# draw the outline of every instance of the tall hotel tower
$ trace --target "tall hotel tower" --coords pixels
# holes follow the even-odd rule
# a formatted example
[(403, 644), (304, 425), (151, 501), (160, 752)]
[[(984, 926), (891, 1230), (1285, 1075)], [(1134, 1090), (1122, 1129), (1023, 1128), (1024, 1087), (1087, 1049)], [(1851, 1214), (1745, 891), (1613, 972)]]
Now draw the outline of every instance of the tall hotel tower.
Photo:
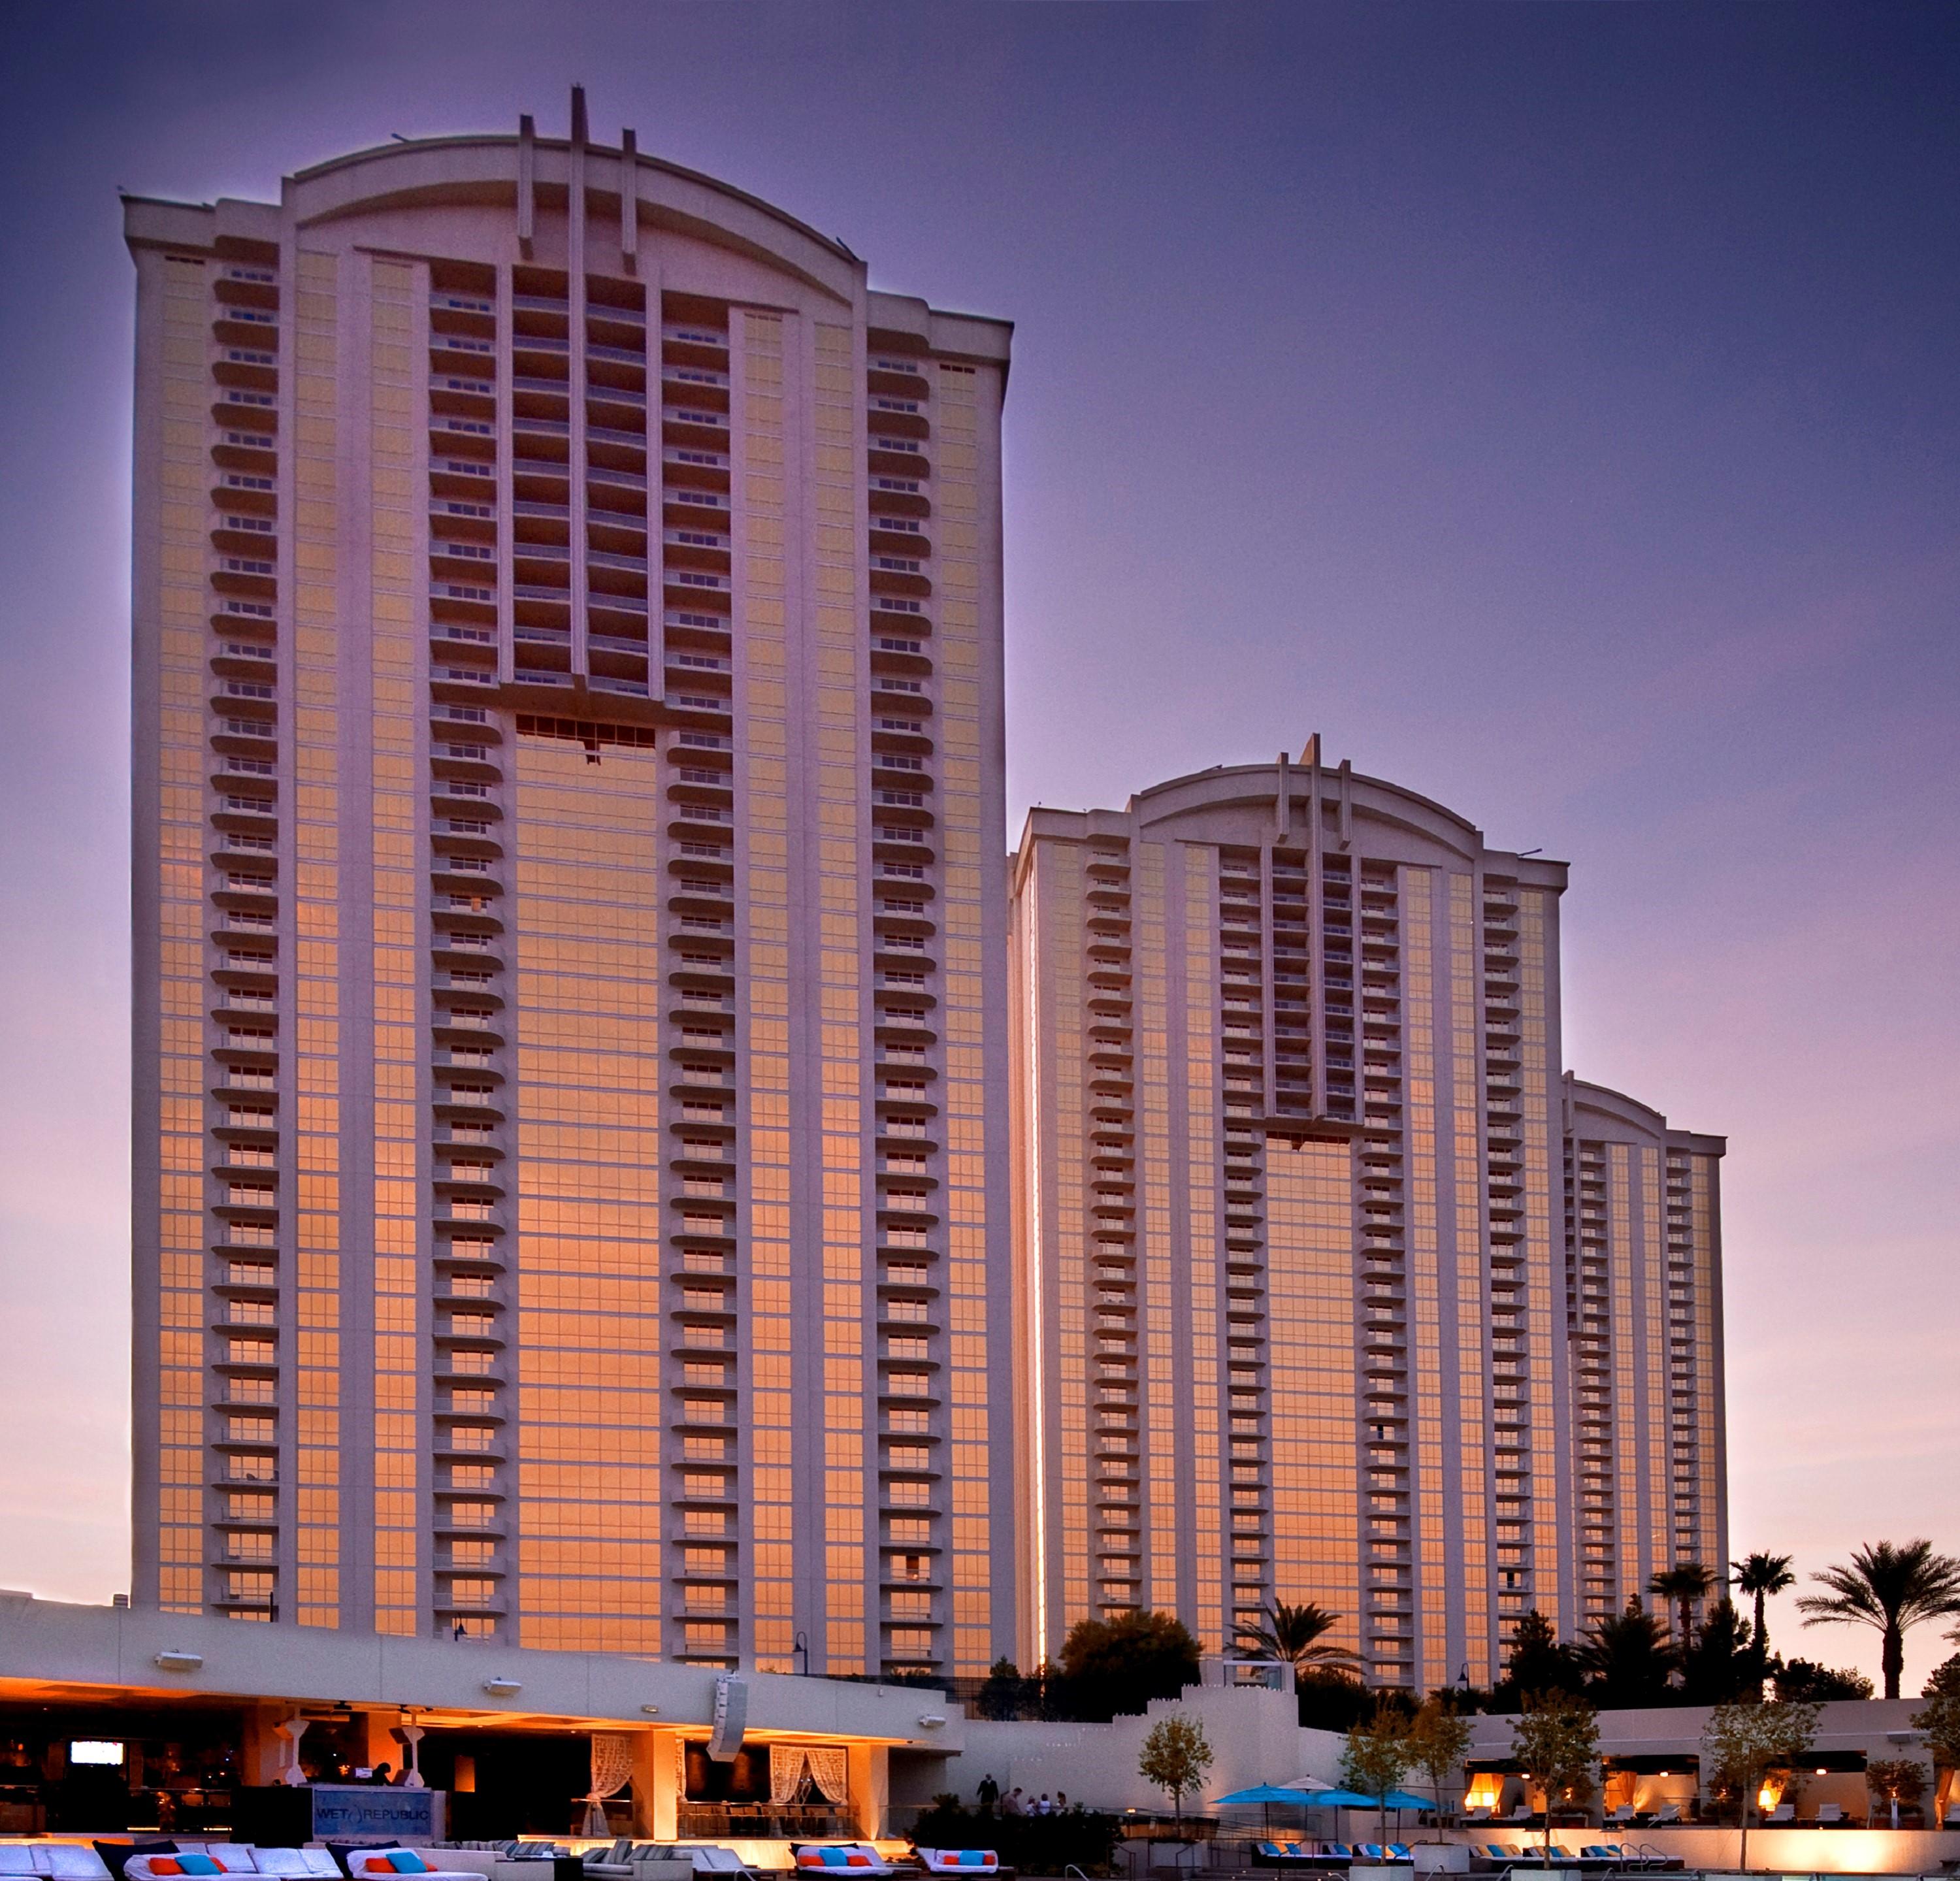
[(1013, 865), (1018, 1329), (1023, 1356), (1022, 1652), (1052, 1653), (1074, 1618), (1139, 1606), (1175, 1610), (1214, 1651), (1274, 1600), (1331, 1607), (1373, 1682), (1423, 1688), (1498, 1676), (1509, 1628), (1532, 1606), (1568, 1634), (1675, 1558), (1725, 1559), (1714, 1138), (1682, 1137), (1629, 1100), (1562, 1078), (1558, 933), (1564, 865), (1491, 850), (1469, 823), (1405, 789), (1321, 765), (1316, 741), (1299, 762), (1218, 769), (1146, 791), (1122, 811), (1033, 811)]
[(988, 1280), (1008, 1252), (999, 432), (1009, 329), (867, 288), (866, 265), (842, 245), (730, 187), (588, 136), (578, 97), (569, 139), (465, 135), (363, 151), (286, 179), (278, 202), (126, 203), (138, 301), (135, 484), (135, 1599), (167, 1610), (838, 1673), (978, 1672), (1013, 1644), (1009, 1299)]

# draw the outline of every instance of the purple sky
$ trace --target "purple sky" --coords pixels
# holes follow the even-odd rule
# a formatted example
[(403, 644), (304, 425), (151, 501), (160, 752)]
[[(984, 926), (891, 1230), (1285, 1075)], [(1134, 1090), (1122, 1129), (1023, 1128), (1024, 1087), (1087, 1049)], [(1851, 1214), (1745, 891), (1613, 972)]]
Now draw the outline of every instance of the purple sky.
[[(126, 549), (130, 281), (114, 193), (269, 196), (282, 171), (400, 132), (563, 127), (568, 83), (587, 83), (597, 136), (632, 124), (642, 146), (775, 201), (870, 258), (874, 283), (1017, 321), (1007, 454), (1012, 823), (1028, 801), (1093, 805), (1211, 762), (1260, 759), (1319, 729), (1330, 756), (1436, 797), (1507, 844), (1566, 857), (1567, 1061), (1693, 1128), (1726, 1133), (1733, 1540), (1820, 1564), (1860, 1541), (1923, 1533), (1960, 1552), (1960, 1396), (1955, 1262), (1960, 1183), (1957, 574), (1960, 574), (1960, 11), (1949, 6), (875, 5), (37, 4), (17, 0), (0, 31), (0, 1583), (96, 1600), (126, 1585)], [(1777, 1643), (1839, 1663), (1876, 1660), (1853, 1631), (1798, 1634), (1786, 1612)], [(1951, 1649), (1927, 1631), (1909, 1649), (1909, 1679)]]

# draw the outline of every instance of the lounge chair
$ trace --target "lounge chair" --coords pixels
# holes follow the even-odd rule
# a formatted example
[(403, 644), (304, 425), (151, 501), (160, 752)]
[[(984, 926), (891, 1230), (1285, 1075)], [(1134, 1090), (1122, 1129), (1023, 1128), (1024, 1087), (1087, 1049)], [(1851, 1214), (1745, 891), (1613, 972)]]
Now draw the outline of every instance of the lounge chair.
[(1605, 1819), (1604, 1826), (1624, 1826), (1631, 1823), (1636, 1813), (1634, 1805), (1626, 1804), (1615, 1807)]
[(930, 1873), (998, 1875), (1000, 1866), (998, 1853), (991, 1850), (966, 1849), (960, 1850), (918, 1848), (916, 1851), (925, 1870)]
[(10, 1866), (1, 1873), (52, 1877), (52, 1881), (108, 1881), (109, 1867), (92, 1846), (53, 1843), (12, 1845), (7, 1850)]
[[(889, 1876), (896, 1872), (870, 1844), (792, 1844), (793, 1863), (798, 1871), (839, 1872), (852, 1876)], [(704, 1870), (697, 1860), (697, 1872), (732, 1872), (726, 1870)]]
[(1835, 1803), (1826, 1803), (1820, 1805), (1817, 1813), (1817, 1821), (1820, 1825), (1843, 1825), (1847, 1819), (1842, 1806)]
[[(1255, 1844), (1255, 1853), (1262, 1864), (1271, 1866), (1307, 1865), (1314, 1859), (1312, 1852), (1297, 1841), (1262, 1841)], [(920, 1850), (922, 1858), (926, 1851)]]
[(1674, 1825), (1681, 1824), (1682, 1818), (1682, 1806), (1678, 1802), (1665, 1804), (1652, 1818), (1650, 1826)]
[(1407, 1845), (1397, 1843), (1386, 1845), (1389, 1859), (1393, 1862), (1413, 1863), (1414, 1856), (1411, 1849)]
[(686, 1881), (694, 1873), (696, 1851), (691, 1848), (653, 1843), (635, 1844), (630, 1838), (621, 1838), (608, 1849), (589, 1851), (584, 1860), (584, 1873), (593, 1881)]

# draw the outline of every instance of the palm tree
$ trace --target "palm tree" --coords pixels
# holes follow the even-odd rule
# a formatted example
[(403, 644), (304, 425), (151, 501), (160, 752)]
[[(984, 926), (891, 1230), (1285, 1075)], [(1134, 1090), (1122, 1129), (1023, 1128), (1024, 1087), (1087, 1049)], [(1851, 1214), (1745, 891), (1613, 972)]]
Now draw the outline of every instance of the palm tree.
[(1574, 1649), (1574, 1660), (1587, 1677), (1589, 1693), (1602, 1709), (1637, 1708), (1664, 1702), (1670, 1675), (1679, 1664), (1679, 1655), (1659, 1618), (1646, 1611), (1637, 1596), (1631, 1597), (1623, 1612), (1593, 1622)]
[(1674, 1602), (1679, 1618), (1678, 1647), (1684, 1652), (1692, 1644), (1692, 1603), (1706, 1598), (1716, 1584), (1716, 1576), (1704, 1564), (1692, 1560), (1678, 1562), (1674, 1567), (1656, 1573), (1649, 1580), (1647, 1590), (1662, 1599)]
[(1754, 1599), (1754, 1643), (1766, 1653), (1768, 1647), (1764, 1609), (1766, 1597), (1786, 1590), (1796, 1583), (1790, 1556), (1758, 1551), (1731, 1564), (1731, 1579), (1737, 1590)]
[(1291, 1666), (1297, 1676), (1316, 1672), (1348, 1674), (1359, 1672), (1359, 1657), (1350, 1650), (1322, 1641), (1322, 1637), (1339, 1623), (1340, 1616), (1308, 1601), (1295, 1606), (1280, 1601), (1265, 1610), (1259, 1625), (1236, 1628), (1235, 1642), (1246, 1657), (1282, 1661)]
[(1830, 1623), (1863, 1623), (1882, 1632), (1882, 1670), (1887, 1699), (1899, 1698), (1904, 1632), (1912, 1626), (1936, 1618), (1960, 1616), (1960, 1559), (1935, 1553), (1929, 1540), (1915, 1539), (1899, 1546), (1885, 1542), (1853, 1551), (1849, 1566), (1832, 1566), (1810, 1577), (1831, 1592), (1801, 1597), (1797, 1603), (1806, 1626)]

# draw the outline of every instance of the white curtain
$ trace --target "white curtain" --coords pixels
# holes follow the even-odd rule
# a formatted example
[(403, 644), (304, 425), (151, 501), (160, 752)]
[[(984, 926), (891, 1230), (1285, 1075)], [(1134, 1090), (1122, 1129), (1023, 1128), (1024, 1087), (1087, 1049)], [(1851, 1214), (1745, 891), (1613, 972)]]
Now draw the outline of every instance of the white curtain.
[(780, 1806), (790, 1803), (807, 1766), (803, 1749), (800, 1746), (772, 1744), (769, 1748), (772, 1804)]
[(590, 1739), (590, 1789), (585, 1798), (586, 1807), (583, 1835), (592, 1837), (603, 1837), (610, 1833), (603, 1806), (604, 1799), (616, 1793), (631, 1780), (632, 1765), (633, 1740), (628, 1734), (593, 1733)]
[(778, 1806), (791, 1803), (806, 1774), (823, 1797), (833, 1806), (842, 1806), (847, 1802), (848, 1792), (848, 1753), (842, 1747), (822, 1746), (787, 1746), (773, 1743), (770, 1747), (771, 1803)]
[(848, 1752), (841, 1746), (820, 1746), (807, 1747), (805, 1752), (815, 1786), (832, 1805), (841, 1806), (846, 1803), (848, 1793)]

